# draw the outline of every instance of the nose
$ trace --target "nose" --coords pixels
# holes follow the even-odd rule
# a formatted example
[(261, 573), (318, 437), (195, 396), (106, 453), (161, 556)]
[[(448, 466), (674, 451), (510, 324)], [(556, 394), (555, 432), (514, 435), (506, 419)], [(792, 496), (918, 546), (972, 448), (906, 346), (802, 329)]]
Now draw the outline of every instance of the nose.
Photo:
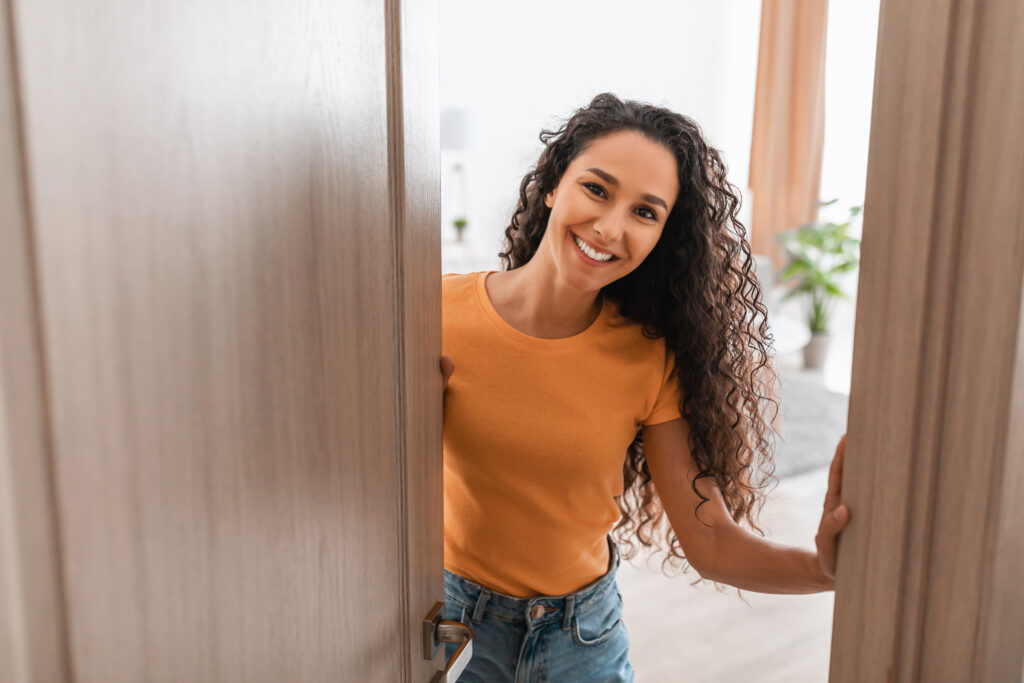
[(598, 217), (594, 225), (594, 232), (604, 243), (610, 246), (620, 240), (624, 231), (624, 220), (615, 211), (609, 211)]

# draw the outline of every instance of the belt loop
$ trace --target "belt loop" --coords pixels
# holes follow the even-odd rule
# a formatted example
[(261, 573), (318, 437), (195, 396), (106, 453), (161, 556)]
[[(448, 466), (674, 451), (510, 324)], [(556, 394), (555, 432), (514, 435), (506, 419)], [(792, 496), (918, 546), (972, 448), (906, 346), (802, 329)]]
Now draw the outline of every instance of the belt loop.
[(567, 597), (565, 601), (563, 618), (561, 626), (562, 630), (568, 630), (570, 626), (570, 621), (573, 615), (574, 611), (575, 595), (571, 595)]
[(485, 606), (491, 594), (490, 590), (483, 589), (480, 593), (477, 600), (472, 617), (472, 621), (479, 624), (481, 622), (483, 615)]

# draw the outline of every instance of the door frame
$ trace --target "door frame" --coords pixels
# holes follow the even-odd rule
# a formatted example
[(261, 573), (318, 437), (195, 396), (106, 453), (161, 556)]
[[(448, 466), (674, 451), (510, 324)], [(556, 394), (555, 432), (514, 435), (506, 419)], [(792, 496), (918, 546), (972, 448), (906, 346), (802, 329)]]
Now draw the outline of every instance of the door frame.
[(443, 566), (443, 523), (442, 380), (439, 367), (442, 345), (440, 309), (441, 283), (440, 129), (438, 0), (386, 0), (385, 19), (388, 101), (388, 157), (391, 210), (390, 232), (394, 249), (396, 331), (398, 357), (394, 359), (396, 371), (397, 445), (400, 497), (401, 578), (403, 638), (399, 642), (407, 666), (403, 681), (426, 681), (445, 668), (443, 644), (430, 660), (424, 657), (424, 621), (436, 603), (444, 601)]

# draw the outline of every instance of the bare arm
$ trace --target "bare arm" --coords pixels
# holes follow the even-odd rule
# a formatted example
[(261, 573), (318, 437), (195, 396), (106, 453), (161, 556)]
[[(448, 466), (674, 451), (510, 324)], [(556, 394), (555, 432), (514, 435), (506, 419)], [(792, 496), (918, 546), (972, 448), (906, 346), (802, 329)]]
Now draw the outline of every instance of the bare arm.
[(720, 490), (710, 477), (697, 480), (697, 488), (708, 501), (701, 506), (697, 517), (694, 512), (701, 500), (693, 490), (692, 483), (698, 471), (689, 448), (689, 426), (683, 417), (671, 421), (642, 428), (645, 452), (655, 488), (688, 560), (703, 578), (751, 591), (767, 593), (811, 593), (834, 589), (834, 569), (836, 537), (849, 520), (849, 512), (844, 505), (838, 519), (831, 513), (839, 507), (839, 485), (845, 436), (841, 442), (832, 469), (822, 522), (816, 540), (818, 552), (782, 545), (763, 538), (736, 524), (731, 518)]

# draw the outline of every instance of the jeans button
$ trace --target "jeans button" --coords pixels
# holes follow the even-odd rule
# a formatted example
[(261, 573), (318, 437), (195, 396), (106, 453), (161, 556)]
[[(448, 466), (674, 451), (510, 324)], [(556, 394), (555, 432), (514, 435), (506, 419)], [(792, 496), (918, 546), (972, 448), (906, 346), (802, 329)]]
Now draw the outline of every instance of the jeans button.
[(544, 606), (539, 604), (534, 606), (531, 612), (531, 617), (534, 619), (539, 619), (544, 614), (545, 610)]

